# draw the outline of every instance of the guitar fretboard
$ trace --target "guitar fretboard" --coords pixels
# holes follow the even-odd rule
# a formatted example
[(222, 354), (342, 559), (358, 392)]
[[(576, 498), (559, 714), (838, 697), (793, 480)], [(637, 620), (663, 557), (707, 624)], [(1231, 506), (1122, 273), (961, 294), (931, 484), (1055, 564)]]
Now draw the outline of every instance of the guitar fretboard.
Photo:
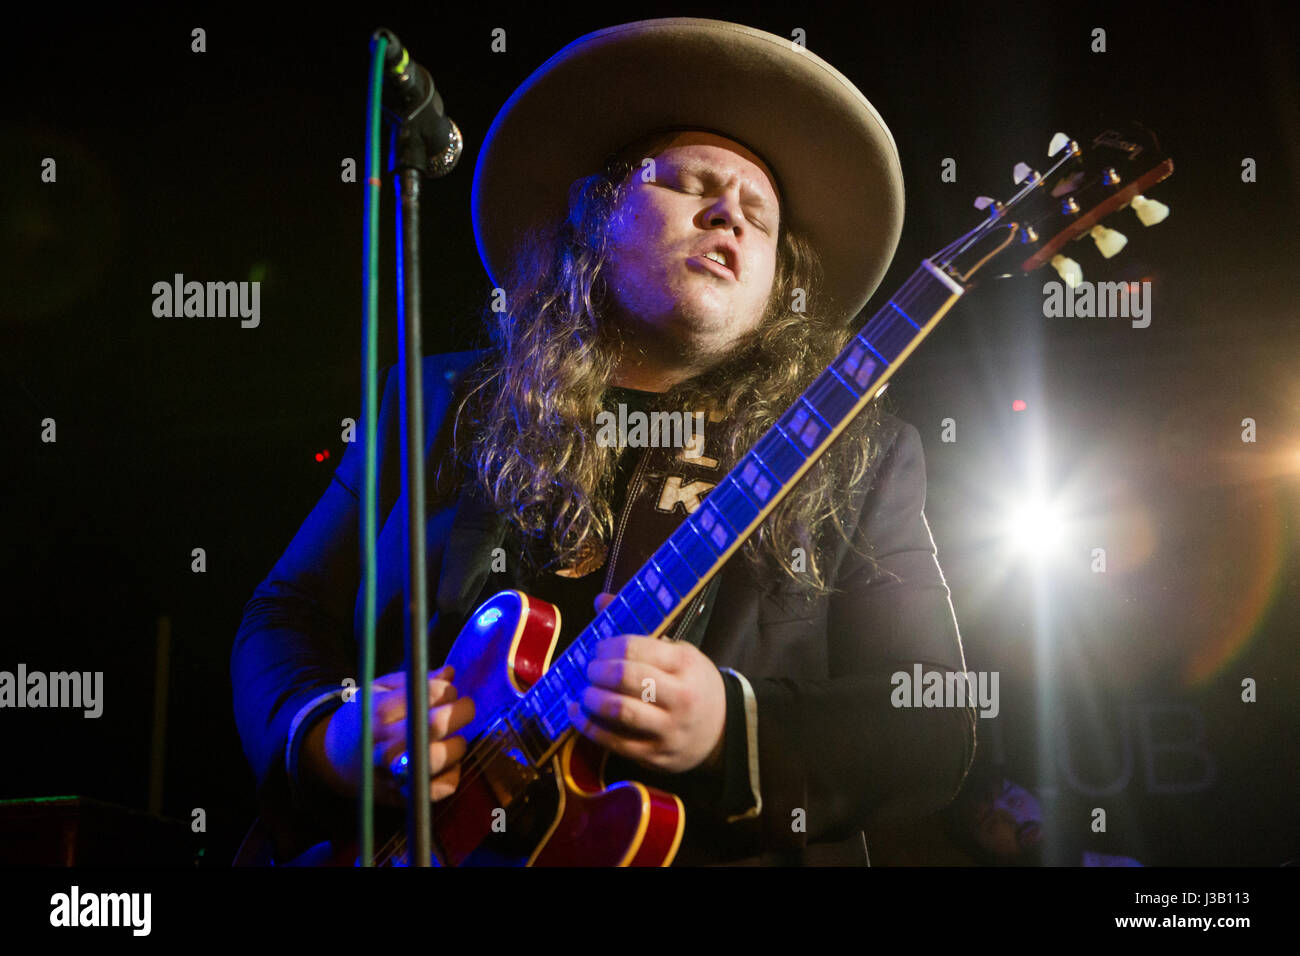
[(958, 298), (965, 289), (927, 260), (893, 298), (850, 340), (844, 349), (747, 453), (581, 633), (529, 691), (493, 725), (517, 742), (535, 766), (552, 754), (572, 728), (566, 707), (587, 687), (586, 669), (600, 641), (623, 633), (661, 637), (668, 623), (688, 604), (873, 397)]

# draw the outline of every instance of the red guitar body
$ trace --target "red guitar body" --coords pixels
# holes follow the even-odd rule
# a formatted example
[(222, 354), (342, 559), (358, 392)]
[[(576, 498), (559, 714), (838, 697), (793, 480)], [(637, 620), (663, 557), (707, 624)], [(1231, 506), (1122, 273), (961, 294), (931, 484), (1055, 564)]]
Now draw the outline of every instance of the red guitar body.
[[(517, 749), (492, 745), (492, 729), (501, 714), (543, 676), (551, 662), (560, 633), (559, 609), (517, 591), (502, 591), (480, 606), (457, 638), (446, 662), (454, 667), (457, 691), (474, 699), (476, 719), (461, 732), (470, 745), (455, 794), (431, 806), (435, 864), (448, 865), (611, 866), (668, 866), (676, 855), (685, 825), (684, 807), (677, 796), (629, 780), (606, 786), (602, 773), (608, 752), (572, 733), (537, 767)], [(294, 862), (300, 865), (355, 865), (356, 844), (322, 843)], [(405, 836), (400, 832), (385, 844), (377, 826), (377, 864), (405, 865)]]

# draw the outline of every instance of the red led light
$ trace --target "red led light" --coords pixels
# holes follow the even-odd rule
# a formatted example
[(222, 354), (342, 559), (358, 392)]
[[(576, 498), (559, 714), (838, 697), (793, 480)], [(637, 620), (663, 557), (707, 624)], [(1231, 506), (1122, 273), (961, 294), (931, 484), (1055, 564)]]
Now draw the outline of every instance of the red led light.
[(316, 453), (315, 458), (316, 462), (321, 462), (324, 460), (324, 456), (320, 453)]
[(1025, 401), (1018, 399), (1013, 401), (1013, 411), (1019, 412), (1024, 410), (1028, 407)]

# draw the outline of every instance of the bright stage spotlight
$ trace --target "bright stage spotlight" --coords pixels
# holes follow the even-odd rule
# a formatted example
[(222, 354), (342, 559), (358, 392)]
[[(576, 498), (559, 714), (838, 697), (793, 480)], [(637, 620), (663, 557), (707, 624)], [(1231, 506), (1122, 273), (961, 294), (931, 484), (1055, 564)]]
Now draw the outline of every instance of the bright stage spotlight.
[(1003, 528), (1004, 545), (1011, 556), (1018, 558), (1048, 558), (1056, 555), (1060, 552), (1065, 536), (1065, 518), (1059, 507), (1045, 499), (1032, 497), (1008, 506)]

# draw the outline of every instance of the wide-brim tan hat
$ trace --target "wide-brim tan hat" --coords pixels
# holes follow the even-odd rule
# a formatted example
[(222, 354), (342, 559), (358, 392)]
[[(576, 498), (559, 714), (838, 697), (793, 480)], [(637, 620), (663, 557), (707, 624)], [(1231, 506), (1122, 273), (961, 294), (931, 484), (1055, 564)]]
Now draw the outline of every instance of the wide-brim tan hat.
[(818, 56), (780, 36), (730, 22), (688, 17), (636, 21), (593, 32), (572, 42), (539, 67), (506, 102), (491, 125), (477, 159), (472, 198), (474, 230), (480, 256), (495, 286), (501, 286), (519, 240), (527, 230), (559, 221), (566, 215), (570, 183), (598, 171), (610, 154), (653, 129), (694, 126), (715, 131), (746, 145), (774, 171), (783, 199), (782, 217), (805, 234), (822, 258), (827, 292), (842, 319), (858, 314), (881, 281), (896, 249), (903, 222), (904, 188), (897, 148), (884, 121), (853, 83)]

